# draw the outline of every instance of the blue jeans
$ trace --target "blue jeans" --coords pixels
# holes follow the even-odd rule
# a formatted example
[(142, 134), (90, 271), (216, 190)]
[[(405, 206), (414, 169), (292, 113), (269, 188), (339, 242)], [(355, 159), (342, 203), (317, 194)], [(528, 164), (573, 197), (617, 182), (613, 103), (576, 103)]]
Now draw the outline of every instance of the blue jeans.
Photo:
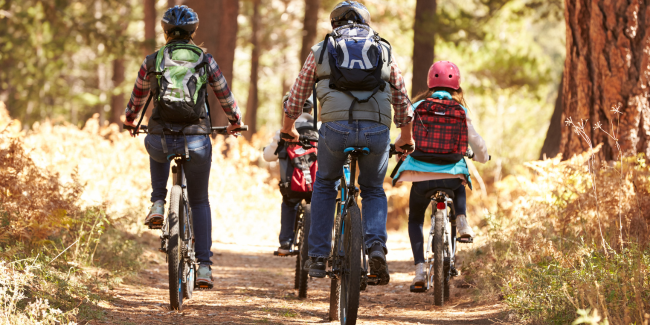
[(297, 213), (298, 205), (302, 202), (302, 198), (292, 198), (284, 197), (281, 206), (281, 230), (279, 235), (279, 239), (280, 243), (288, 241), (292, 242), (295, 234), (294, 226)]
[(331, 236), (336, 206), (337, 188), (343, 173), (343, 166), (347, 157), (344, 153), (344, 148), (352, 146), (361, 146), (370, 148), (370, 155), (358, 157), (359, 174), (358, 183), (361, 191), (362, 205), (362, 219), (365, 231), (364, 240), (368, 248), (375, 243), (380, 243), (386, 252), (386, 239), (387, 200), (383, 187), (383, 183), (387, 170), (390, 139), (389, 128), (382, 124), (369, 121), (354, 121), (351, 125), (346, 121), (324, 122), (319, 131), (318, 169), (311, 202), (311, 226), (309, 238), (309, 256), (316, 257), (328, 257), (331, 250)]
[[(184, 168), (187, 184), (188, 200), (192, 210), (193, 226), (195, 237), (195, 248), (196, 256), (200, 264), (211, 265), (212, 252), (210, 251), (212, 243), (211, 234), (211, 213), (208, 195), (208, 182), (210, 173), (212, 153), (212, 145), (208, 135), (189, 135), (186, 137), (189, 151), (190, 160), (184, 164)], [(167, 183), (170, 171), (170, 163), (167, 159), (167, 155), (175, 153), (184, 154), (185, 140), (183, 136), (177, 136), (165, 135), (168, 151), (166, 155), (163, 151), (160, 135), (147, 135), (144, 141), (147, 150), (150, 156), (150, 167), (152, 188), (151, 201), (164, 200), (167, 196)]]
[(426, 196), (427, 191), (436, 188), (445, 188), (453, 190), (454, 194), (453, 202), (455, 211), (457, 216), (466, 214), (466, 191), (461, 179), (455, 178), (453, 179), (445, 179), (415, 182), (413, 184), (410, 192), (409, 205), (409, 212), (408, 231), (415, 264), (424, 263), (424, 247), (423, 226), (426, 209), (431, 204), (431, 198)]

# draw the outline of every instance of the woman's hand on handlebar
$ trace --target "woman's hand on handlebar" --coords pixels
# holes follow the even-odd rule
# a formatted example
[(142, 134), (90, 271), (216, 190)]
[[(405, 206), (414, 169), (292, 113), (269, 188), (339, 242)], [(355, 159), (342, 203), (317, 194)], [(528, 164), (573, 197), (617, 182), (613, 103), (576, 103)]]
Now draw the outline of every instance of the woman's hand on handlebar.
[[(295, 124), (292, 123), (290, 127), (290, 128), (285, 125), (283, 127), (280, 132), (281, 132), (281, 138), (288, 142), (298, 142), (299, 140), (300, 135), (295, 127)], [(288, 135), (289, 137), (286, 136)]]
[(240, 121), (235, 124), (229, 124), (226, 130), (228, 134), (232, 135), (236, 138), (241, 135), (240, 131), (239, 129), (244, 125), (240, 122), (242, 121)]
[(129, 132), (132, 137), (137, 137), (140, 127), (136, 128), (136, 125), (132, 122), (127, 121), (129, 120), (125, 120), (123, 123), (124, 125), (132, 127), (132, 129), (129, 129)]
[(405, 159), (405, 157), (414, 151), (415, 147), (415, 142), (413, 138), (411, 137), (407, 138), (405, 137), (400, 137), (395, 143), (395, 147), (398, 152), (402, 153), (402, 159)]

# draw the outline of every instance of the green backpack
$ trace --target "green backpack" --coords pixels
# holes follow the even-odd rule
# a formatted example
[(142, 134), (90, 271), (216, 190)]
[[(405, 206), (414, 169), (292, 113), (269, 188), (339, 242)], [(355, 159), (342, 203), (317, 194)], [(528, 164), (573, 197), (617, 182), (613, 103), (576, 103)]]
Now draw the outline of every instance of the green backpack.
[(160, 116), (163, 121), (171, 123), (193, 124), (198, 123), (200, 118), (205, 118), (207, 115), (205, 102), (207, 97), (208, 55), (195, 45), (180, 43), (173, 43), (164, 46), (157, 52), (153, 74), (157, 76), (157, 84), (155, 95)]

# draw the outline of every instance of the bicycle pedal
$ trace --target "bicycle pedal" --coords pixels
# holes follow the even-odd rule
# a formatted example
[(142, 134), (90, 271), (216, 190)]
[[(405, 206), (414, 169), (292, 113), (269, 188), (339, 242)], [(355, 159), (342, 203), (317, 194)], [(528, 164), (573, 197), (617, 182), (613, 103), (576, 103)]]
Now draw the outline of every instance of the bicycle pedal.
[(197, 288), (201, 290), (208, 290), (213, 289), (213, 285), (212, 284), (208, 284), (200, 283), (202, 284), (198, 284)]
[(150, 222), (148, 225), (149, 229), (153, 230), (157, 230), (162, 229), (163, 225), (162, 223), (156, 223)]
[(427, 290), (426, 286), (421, 286), (411, 285), (410, 288), (410, 292), (419, 293), (423, 293), (427, 291)]
[(456, 238), (457, 242), (462, 243), (467, 243), (465, 244), (473, 243), (473, 237), (468, 237), (470, 238), (464, 237), (466, 238)]
[(369, 274), (367, 284), (370, 285), (379, 285), (380, 279), (377, 275), (373, 274)]
[(294, 256), (299, 254), (299, 250), (293, 250), (295, 251), (291, 251), (288, 253), (281, 253), (277, 251), (274, 251), (274, 256), (286, 257), (289, 256)]
[(158, 251), (162, 253), (167, 253), (166, 249), (162, 248), (158, 248)]

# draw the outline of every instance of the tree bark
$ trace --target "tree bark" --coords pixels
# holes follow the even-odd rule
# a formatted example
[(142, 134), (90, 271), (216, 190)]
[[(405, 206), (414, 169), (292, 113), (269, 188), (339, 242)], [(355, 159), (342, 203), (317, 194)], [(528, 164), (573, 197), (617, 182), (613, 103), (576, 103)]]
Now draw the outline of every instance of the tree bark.
[(434, 60), (435, 30), (436, 0), (417, 0), (415, 13), (414, 30), (413, 65), (412, 92), (412, 97), (427, 89), (427, 73)]
[(259, 37), (260, 23), (260, 17), (259, 12), (260, 0), (253, 0), (252, 32), (251, 41), (252, 48), (251, 63), (251, 70), (249, 92), (245, 115), (245, 124), (249, 126), (249, 131), (244, 133), (246, 137), (249, 141), (257, 130), (258, 87), (258, 78), (260, 47)]
[[(123, 92), (118, 94), (113, 94), (111, 98), (111, 112), (110, 123), (117, 123), (121, 130), (122, 123), (121, 120), (121, 115), (124, 114), (125, 108), (126, 107)], [(112, 81), (113, 89), (120, 86), (124, 81), (124, 59), (115, 59), (112, 63), (113, 68)]]
[(144, 57), (155, 51), (156, 43), (155, 37), (156, 15), (155, 0), (144, 0), (144, 30), (145, 38), (143, 46)]
[(305, 0), (305, 11), (303, 23), (302, 42), (302, 46), (300, 54), (300, 62), (303, 63), (305, 62), (310, 52), (313, 45), (315, 45), (317, 33), (318, 14), (320, 7), (320, 0)]
[[(231, 90), (233, 86), (233, 77), (234, 64), (238, 27), (238, 23), (237, 18), (239, 14), (239, 0), (221, 0), (221, 6), (217, 42), (217, 47), (213, 53), (214, 57), (220, 68), (223, 75), (228, 83)], [(214, 118), (215, 125), (227, 125), (228, 122), (225, 114), (220, 113), (220, 106), (215, 106), (217, 111)]]
[[(594, 129), (595, 124), (600, 123), (603, 129), (618, 139), (623, 155), (628, 156), (640, 153), (650, 154), (650, 111), (648, 103), (648, 88), (650, 81), (650, 33), (646, 31), (650, 26), (650, 7), (642, 0), (621, 1), (599, 0), (565, 0), (565, 19), (567, 28), (565, 73), (563, 79), (563, 106), (562, 121), (570, 119), (576, 124), (586, 119), (585, 132), (591, 139), (594, 146), (604, 143), (599, 158), (609, 160), (618, 158), (619, 153), (616, 147), (616, 141), (601, 130)], [(589, 145), (569, 127), (564, 127), (562, 131), (561, 151), (565, 159), (589, 149)], [(612, 109), (619, 106), (620, 116)]]
[(540, 160), (547, 158), (555, 158), (560, 151), (560, 147), (562, 138), (562, 128), (563, 123), (562, 118), (563, 86), (563, 77), (562, 75), (560, 83), (553, 113), (550, 122), (546, 137), (540, 154)]

